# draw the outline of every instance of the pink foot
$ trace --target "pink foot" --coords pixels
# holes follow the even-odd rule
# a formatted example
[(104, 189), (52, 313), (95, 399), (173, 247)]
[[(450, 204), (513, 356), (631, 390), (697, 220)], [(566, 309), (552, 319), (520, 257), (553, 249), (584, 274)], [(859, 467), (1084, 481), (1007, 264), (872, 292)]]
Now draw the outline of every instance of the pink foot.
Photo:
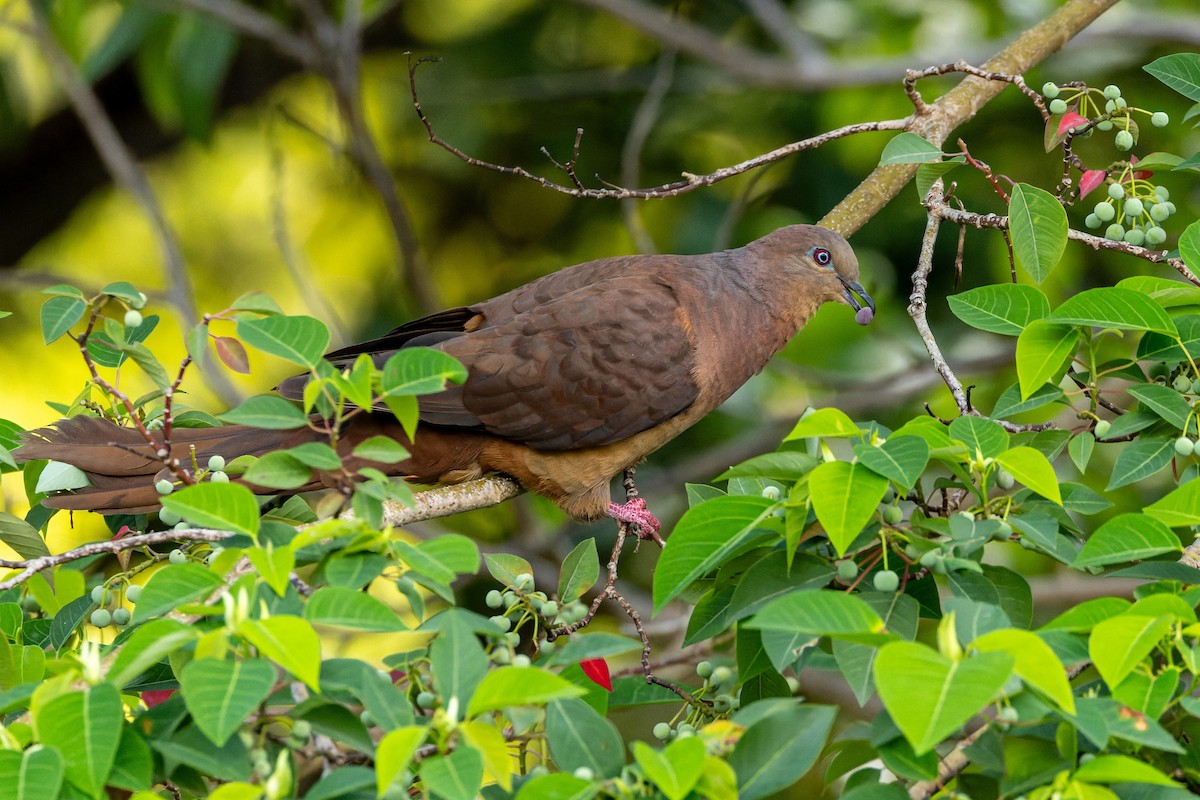
[(608, 509), (608, 515), (616, 520), (637, 526), (637, 533), (640, 538), (661, 542), (658, 532), (661, 526), (655, 516), (648, 510), (644, 499), (636, 497), (623, 504), (610, 502)]

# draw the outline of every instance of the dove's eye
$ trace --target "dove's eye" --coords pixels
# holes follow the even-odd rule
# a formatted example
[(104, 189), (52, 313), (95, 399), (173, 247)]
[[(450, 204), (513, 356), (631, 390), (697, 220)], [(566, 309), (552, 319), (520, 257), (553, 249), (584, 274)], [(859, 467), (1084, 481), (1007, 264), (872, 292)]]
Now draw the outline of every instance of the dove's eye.
[(825, 266), (831, 265), (833, 259), (831, 254), (827, 249), (821, 248), (815, 248), (812, 253), (812, 258), (818, 265)]

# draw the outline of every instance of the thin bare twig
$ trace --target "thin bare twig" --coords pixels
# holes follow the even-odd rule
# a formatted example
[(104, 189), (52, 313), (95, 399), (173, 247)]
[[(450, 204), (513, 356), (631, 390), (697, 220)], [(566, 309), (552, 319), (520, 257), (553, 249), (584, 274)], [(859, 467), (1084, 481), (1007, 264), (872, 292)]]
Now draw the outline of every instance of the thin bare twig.
[[(639, 163), (644, 146), (659, 117), (663, 102), (672, 84), (676, 59), (676, 51), (668, 50), (659, 55), (653, 78), (636, 110), (622, 147), (620, 177), (621, 183), (625, 185), (635, 185), (639, 182)], [(642, 220), (637, 203), (631, 199), (621, 201), (622, 217), (638, 251), (642, 253), (655, 253), (657, 249)]]

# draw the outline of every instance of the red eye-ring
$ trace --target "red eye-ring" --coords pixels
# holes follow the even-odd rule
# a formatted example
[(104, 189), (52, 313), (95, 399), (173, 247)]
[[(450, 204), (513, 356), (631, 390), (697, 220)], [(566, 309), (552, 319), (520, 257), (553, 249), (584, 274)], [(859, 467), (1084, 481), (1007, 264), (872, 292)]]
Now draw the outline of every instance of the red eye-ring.
[(823, 248), (816, 248), (813, 252), (812, 257), (817, 264), (823, 266), (828, 266), (832, 261), (832, 257), (829, 251)]

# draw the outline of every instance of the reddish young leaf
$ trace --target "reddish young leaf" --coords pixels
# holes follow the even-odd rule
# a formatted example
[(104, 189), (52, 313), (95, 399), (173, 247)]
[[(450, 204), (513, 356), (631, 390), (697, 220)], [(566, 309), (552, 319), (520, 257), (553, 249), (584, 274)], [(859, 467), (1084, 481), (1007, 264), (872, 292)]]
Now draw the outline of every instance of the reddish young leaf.
[(1079, 194), (1081, 200), (1094, 189), (1103, 183), (1107, 173), (1103, 170), (1086, 170), (1081, 177), (1079, 185), (1080, 189)]
[(118, 539), (124, 536), (135, 532), (127, 525), (123, 525), (112, 537), (113, 540)]
[(1058, 129), (1058, 136), (1064, 136), (1070, 130), (1079, 126), (1087, 124), (1088, 120), (1076, 112), (1070, 111), (1063, 115), (1059, 122)]
[(213, 336), (214, 344), (219, 357), (224, 364), (233, 371), (246, 375), (250, 372), (247, 352), (240, 341), (231, 337)]
[(170, 689), (166, 690), (157, 690), (145, 691), (141, 693), (141, 698), (148, 708), (153, 707), (167, 700), (175, 691), (175, 689)]
[(600, 686), (610, 692), (614, 691), (613, 690), (609, 669), (606, 661), (602, 658), (596, 658), (594, 659), (586, 659), (580, 662), (581, 667), (587, 677)]
[[(1136, 179), (1147, 180), (1153, 176), (1153, 171), (1149, 170), (1136, 170), (1133, 174)], [(1131, 166), (1137, 164), (1140, 159), (1134, 155), (1130, 155), (1129, 162)]]

